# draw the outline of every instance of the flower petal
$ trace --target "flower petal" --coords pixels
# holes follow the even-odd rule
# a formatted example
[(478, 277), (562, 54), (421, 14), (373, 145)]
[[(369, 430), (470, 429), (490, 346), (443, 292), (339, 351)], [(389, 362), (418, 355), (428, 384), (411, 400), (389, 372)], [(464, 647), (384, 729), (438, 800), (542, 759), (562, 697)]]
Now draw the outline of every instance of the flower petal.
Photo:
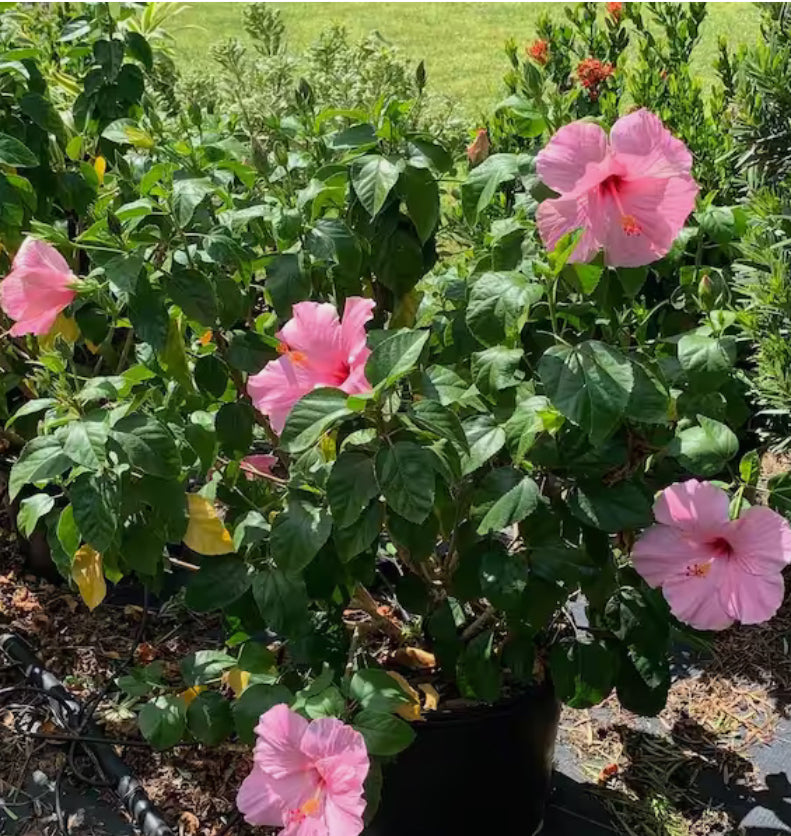
[(242, 783), (236, 797), (236, 805), (248, 824), (259, 826), (270, 826), (281, 827), (284, 822), (283, 814), (284, 810), (283, 803), (279, 796), (273, 791), (271, 778), (255, 765), (251, 772)]
[(545, 200), (539, 206), (536, 213), (536, 220), (541, 238), (548, 250), (553, 250), (559, 239), (565, 234), (583, 227), (584, 231), (569, 261), (578, 263), (589, 261), (603, 245), (598, 236), (600, 229), (589, 210), (592, 200), (598, 203), (598, 199), (585, 195), (578, 197), (565, 197)]
[(302, 352), (312, 360), (325, 361), (331, 364), (337, 362), (337, 357), (340, 351), (340, 340), (341, 328), (337, 311), (332, 304), (306, 301), (294, 304), (292, 317), (277, 334), (290, 348)]
[[(305, 776), (305, 784), (311, 783), (307, 773), (311, 766), (311, 760), (300, 750), (300, 742), (308, 727), (308, 721), (295, 712), (291, 711), (285, 704), (277, 704), (262, 715), (255, 729), (258, 739), (255, 746), (254, 759), (257, 765), (273, 778), (281, 778), (298, 772)], [(296, 797), (284, 799), (287, 807), (299, 807), (301, 803), (301, 793), (293, 792)]]
[(700, 575), (684, 576), (671, 579), (663, 584), (663, 593), (673, 613), (681, 621), (700, 630), (722, 630), (731, 625), (734, 619), (725, 609), (722, 604), (718, 589), (728, 568), (726, 560), (712, 559), (708, 565), (708, 571)]
[[(684, 225), (687, 218), (694, 208), (698, 187), (692, 178), (685, 176), (665, 179), (644, 178), (636, 180), (623, 180), (618, 188), (620, 206), (616, 207), (609, 201), (604, 245), (607, 263), (611, 266), (633, 267), (646, 265), (658, 260), (667, 254)], [(638, 223), (639, 232), (631, 235), (624, 221), (629, 217)]]
[(260, 412), (268, 417), (274, 431), (279, 434), (282, 432), (288, 414), (299, 399), (313, 389), (313, 382), (301, 367), (296, 366), (289, 357), (284, 356), (268, 363), (259, 373), (249, 377), (247, 383), (247, 391), (254, 405)]
[(732, 522), (728, 531), (727, 538), (734, 551), (734, 558), (745, 572), (755, 575), (767, 575), (781, 572), (791, 561), (791, 526), (781, 515), (766, 507), (755, 506), (748, 509), (739, 519)]
[(686, 578), (688, 567), (695, 564), (705, 564), (713, 557), (711, 549), (707, 549), (703, 543), (697, 541), (682, 529), (669, 525), (654, 525), (649, 528), (639, 537), (632, 551), (632, 558), (635, 569), (652, 587), (660, 586), (673, 579)]
[(248, 480), (259, 478), (263, 476), (272, 474), (272, 468), (278, 464), (278, 460), (277, 456), (266, 454), (255, 454), (243, 458), (240, 463), (240, 468)]
[(692, 163), (692, 155), (683, 142), (672, 135), (657, 116), (645, 109), (640, 109), (617, 120), (610, 133), (610, 142), (617, 166), (627, 177), (670, 177), (676, 175), (689, 175)]
[(536, 172), (541, 181), (555, 191), (564, 196), (574, 196), (586, 191), (602, 181), (609, 173), (609, 155), (606, 135), (602, 128), (591, 122), (576, 121), (559, 129), (536, 157)]
[(71, 270), (66, 260), (54, 247), (47, 243), (28, 236), (23, 242), (16, 254), (13, 261), (13, 269), (31, 270), (44, 268), (58, 273), (71, 274)]
[(358, 836), (364, 828), (363, 815), (365, 808), (365, 801), (361, 794), (353, 795), (347, 794), (345, 795), (331, 795), (326, 799), (324, 817), (328, 831), (333, 836)]
[(723, 608), (732, 619), (738, 620), (744, 624), (757, 624), (767, 621), (776, 613), (783, 601), (785, 588), (783, 577), (780, 573), (756, 575), (746, 571), (741, 567), (739, 561), (731, 559), (727, 561), (725, 577), (719, 589), (719, 600)]
[(352, 366), (363, 352), (367, 350), (365, 324), (372, 319), (375, 304), (373, 300), (361, 297), (350, 297), (346, 299), (341, 327), (341, 345), (347, 361)]
[(669, 526), (674, 526), (685, 531), (700, 531), (708, 533), (728, 524), (729, 520), (729, 499), (727, 493), (708, 482), (702, 482), (695, 479), (690, 479), (683, 482), (675, 483), (664, 490), (654, 505), (654, 514), (657, 522)]
[(321, 718), (312, 722), (301, 741), (301, 750), (316, 766), (325, 782), (330, 793), (339, 792), (362, 791), (362, 785), (368, 772), (369, 760), (364, 740), (360, 733), (336, 718)]

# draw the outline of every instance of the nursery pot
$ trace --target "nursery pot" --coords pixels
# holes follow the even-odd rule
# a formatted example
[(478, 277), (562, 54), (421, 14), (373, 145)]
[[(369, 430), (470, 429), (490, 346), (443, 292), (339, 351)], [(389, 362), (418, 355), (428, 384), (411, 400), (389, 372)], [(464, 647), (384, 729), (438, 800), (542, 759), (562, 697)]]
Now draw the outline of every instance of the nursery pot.
[(424, 722), (414, 724), (416, 738), (412, 745), (383, 767), (383, 784), (380, 806), (364, 836), (441, 836), (446, 833), (461, 836), (496, 833), (529, 836), (540, 832), (549, 791), (559, 708), (551, 684), (545, 683), (501, 704), (470, 708), (460, 711), (441, 711), (428, 713)]

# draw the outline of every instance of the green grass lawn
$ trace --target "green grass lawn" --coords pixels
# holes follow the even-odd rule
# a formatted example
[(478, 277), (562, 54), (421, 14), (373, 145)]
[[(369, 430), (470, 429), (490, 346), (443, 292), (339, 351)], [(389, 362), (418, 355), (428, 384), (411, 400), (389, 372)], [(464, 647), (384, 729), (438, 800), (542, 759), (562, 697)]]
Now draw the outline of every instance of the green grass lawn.
[[(333, 23), (343, 24), (355, 38), (376, 30), (415, 63), (421, 59), (425, 61), (430, 89), (454, 98), (473, 115), (491, 108), (500, 92), (501, 79), (508, 66), (503, 50), (503, 43), (511, 37), (524, 44), (534, 38), (536, 21), (544, 11), (559, 17), (562, 13), (562, 4), (540, 3), (291, 3), (280, 5), (291, 47), (298, 49), (309, 45), (322, 29)], [(197, 27), (176, 31), (180, 63), (194, 67), (210, 67), (209, 45), (230, 35), (245, 40), (242, 24), (242, 3), (205, 3), (191, 7), (178, 18), (179, 23)], [(712, 77), (711, 63), (716, 59), (718, 36), (725, 35), (732, 44), (753, 40), (758, 32), (759, 13), (753, 3), (709, 3), (709, 13), (695, 57), (696, 70), (704, 77)]]

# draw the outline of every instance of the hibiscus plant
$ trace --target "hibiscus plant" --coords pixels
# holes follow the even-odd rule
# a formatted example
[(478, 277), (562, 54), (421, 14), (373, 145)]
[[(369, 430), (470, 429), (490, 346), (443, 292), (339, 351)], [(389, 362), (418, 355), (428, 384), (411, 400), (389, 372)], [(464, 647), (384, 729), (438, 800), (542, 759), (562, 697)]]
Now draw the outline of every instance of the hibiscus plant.
[[(594, 705), (615, 690), (625, 709), (655, 715), (666, 703), (671, 645), (703, 631), (769, 619), (783, 599), (782, 569), (791, 558), (791, 530), (758, 486), (759, 456), (747, 431), (751, 413), (738, 322), (728, 287), (728, 265), (742, 216), (699, 193), (690, 150), (649, 110), (554, 125), (538, 112), (520, 154), (492, 154), (479, 140), (473, 168), (447, 203), (455, 231), (467, 229), (467, 245), (438, 261), (443, 177), (466, 168), (437, 138), (415, 132), (412, 102), (381, 101), (369, 112), (317, 111), (306, 84), (294, 113), (252, 137), (221, 115), (190, 110), (163, 118), (147, 97), (79, 127), (61, 120), (70, 160), (43, 146), (27, 147), (25, 74), (0, 123), (0, 150), (65, 176), (75, 162), (96, 196), (84, 205), (48, 204), (41, 220), (15, 215), (25, 235), (0, 286), (0, 305), (8, 321), (3, 346), (15, 369), (5, 441), (16, 449), (8, 487), (22, 535), (44, 532), (56, 567), (93, 609), (124, 576), (194, 612), (222, 614), (223, 644), (186, 656), (177, 679), (152, 662), (120, 679), (148, 742), (162, 749), (189, 737), (213, 745), (233, 734), (250, 745), (259, 734), (254, 767), (237, 799), (247, 821), (308, 833), (318, 817), (329, 833), (354, 835), (375, 809), (379, 764), (402, 751), (433, 712), (502, 701), (551, 682), (558, 697), (573, 708)], [(99, 70), (120, 73), (123, 43), (142, 75), (149, 63), (139, 41), (112, 30), (92, 47)], [(98, 69), (88, 60), (75, 70), (80, 90)], [(5, 174), (9, 187), (25, 193), (22, 174)], [(71, 26), (89, 11), (66, 11), (60, 25)]]

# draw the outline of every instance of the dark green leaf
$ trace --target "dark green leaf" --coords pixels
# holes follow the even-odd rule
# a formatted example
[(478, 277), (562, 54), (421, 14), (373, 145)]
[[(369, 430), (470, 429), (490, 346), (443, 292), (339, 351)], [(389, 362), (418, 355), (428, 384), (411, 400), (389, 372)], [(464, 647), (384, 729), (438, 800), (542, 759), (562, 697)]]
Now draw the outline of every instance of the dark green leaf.
[(186, 727), (185, 701), (176, 696), (160, 696), (144, 705), (140, 712), (138, 720), (141, 733), (146, 740), (156, 749), (161, 750), (173, 746), (180, 741)]
[(235, 728), (241, 742), (250, 745), (254, 743), (255, 739), (254, 729), (262, 715), (275, 705), (282, 704), (290, 705), (294, 698), (289, 689), (282, 685), (255, 684), (247, 688), (233, 704), (232, 711)]
[(399, 168), (384, 157), (376, 155), (367, 155), (354, 159), (351, 165), (351, 182), (358, 199), (369, 215), (373, 217), (377, 215), (383, 206), (390, 192), (396, 184), (399, 178)]
[(119, 522), (120, 503), (115, 483), (107, 478), (101, 478), (92, 474), (82, 474), (69, 486), (68, 493), (73, 510), (75, 521), (85, 541), (100, 553), (106, 551), (114, 541)]
[(640, 485), (633, 481), (624, 481), (610, 486), (600, 483), (580, 483), (571, 493), (568, 499), (569, 508), (576, 517), (586, 524), (610, 533), (616, 533), (626, 529), (639, 529), (652, 523), (652, 499)]
[(738, 452), (738, 438), (726, 425), (702, 415), (698, 415), (699, 426), (682, 430), (673, 440), (667, 449), (668, 454), (674, 457), (693, 474), (708, 477), (713, 476), (722, 470), (727, 462)]
[(185, 602), (189, 608), (199, 612), (206, 612), (224, 607), (240, 598), (251, 585), (252, 579), (249, 566), (237, 557), (214, 556), (204, 561), (199, 571), (192, 576), (187, 584)]
[(47, 494), (37, 494), (22, 500), (17, 517), (17, 525), (20, 532), (24, 537), (29, 538), (35, 529), (39, 519), (49, 513), (54, 506), (54, 497)]
[(291, 578), (279, 569), (269, 569), (255, 573), (253, 580), (253, 595), (262, 617), (273, 630), (287, 636), (298, 634), (305, 624), (308, 608), (308, 598), (304, 582), (301, 577)]
[(167, 290), (172, 299), (182, 310), (188, 318), (209, 328), (215, 324), (218, 314), (218, 302), (214, 287), (209, 278), (204, 273), (197, 270), (180, 269), (173, 272), (167, 284)]
[(208, 746), (216, 746), (231, 734), (234, 727), (230, 703), (219, 693), (215, 691), (208, 691), (199, 694), (192, 701), (187, 710), (187, 723), (189, 730), (195, 738)]
[(397, 192), (404, 202), (410, 218), (414, 224), (421, 243), (425, 243), (432, 235), (438, 223), (440, 203), (439, 190), (436, 180), (428, 169), (414, 167), (408, 164), (401, 173), (397, 185)]
[(401, 516), (415, 523), (422, 523), (432, 510), (435, 487), (435, 478), (430, 454), (423, 448), (412, 442), (400, 441), (391, 446), (383, 447), (376, 456), (376, 472), (379, 483), (388, 505)]
[(471, 370), (475, 384), (482, 393), (489, 395), (493, 395), (497, 392), (517, 386), (524, 376), (520, 367), (523, 356), (522, 348), (509, 349), (504, 346), (495, 346), (472, 354)]
[(25, 168), (36, 167), (39, 165), (39, 161), (33, 152), (17, 139), (4, 133), (0, 133), (0, 163), (17, 168)]
[(378, 668), (367, 668), (356, 672), (352, 678), (349, 687), (349, 696), (361, 704), (361, 708), (384, 713), (394, 712), (401, 706), (409, 703), (411, 699), (396, 681), (385, 670)]
[(210, 354), (199, 358), (196, 362), (194, 373), (195, 382), (199, 389), (216, 399), (221, 397), (227, 388), (229, 377), (228, 369), (217, 356)]
[(539, 300), (543, 294), (543, 286), (531, 280), (521, 272), (488, 272), (483, 274), (472, 284), (466, 315), (467, 326), (476, 338), (486, 346), (494, 346), (504, 343), (510, 346), (517, 344), (520, 331), (527, 319), (530, 306)]
[(429, 331), (404, 329), (394, 332), (388, 332), (386, 337), (376, 344), (366, 363), (365, 372), (366, 378), (372, 386), (382, 385), (389, 386), (411, 371), (418, 362), (429, 335)]
[(335, 525), (338, 529), (350, 526), (358, 520), (372, 499), (378, 496), (379, 491), (374, 471), (374, 461), (371, 456), (363, 452), (353, 450), (344, 452), (339, 456), (334, 464), (327, 483), (327, 494)]
[(183, 658), (180, 664), (180, 671), (185, 684), (189, 687), (206, 684), (215, 680), (219, 680), (223, 672), (235, 666), (235, 661), (230, 655), (221, 650), (204, 650), (194, 652)]
[(215, 421), (215, 427), (218, 439), (222, 450), (232, 458), (239, 454), (246, 454), (252, 448), (254, 415), (253, 409), (247, 401), (236, 401), (222, 406), (217, 413)]
[(377, 756), (394, 756), (409, 746), (414, 741), (415, 733), (407, 723), (389, 714), (378, 712), (373, 710), (365, 709), (356, 714), (352, 722), (353, 727), (363, 735), (368, 753)]
[(529, 516), (538, 506), (540, 494), (537, 484), (529, 477), (510, 467), (502, 467), (488, 473), (474, 493), (471, 514), (474, 520), (480, 520), (477, 530), (477, 534), (484, 535), (494, 531), (501, 531)]
[(493, 703), (499, 699), (502, 687), (502, 672), (498, 661), (493, 654), (494, 638), (492, 631), (485, 631), (471, 640), (459, 658), (457, 665), (457, 679), (462, 695), (468, 698)]
[(467, 453), (469, 449), (467, 439), (458, 416), (451, 410), (437, 401), (426, 399), (413, 402), (410, 412), (410, 417), (416, 425), (442, 438), (448, 439)]
[(550, 653), (549, 665), (558, 698), (573, 708), (588, 708), (601, 702), (610, 694), (614, 685), (617, 666), (617, 657), (601, 642), (582, 642), (569, 639), (564, 639), (554, 645)]
[(131, 465), (144, 473), (167, 479), (178, 476), (181, 466), (181, 461), (176, 443), (168, 429), (155, 418), (141, 414), (135, 414), (119, 420), (110, 431), (110, 438), (118, 444)]
[(281, 448), (290, 453), (298, 453), (307, 449), (317, 442), (321, 436), (340, 420), (354, 414), (347, 406), (347, 395), (338, 389), (321, 388), (314, 390), (299, 400), (289, 414), (280, 439)]
[(310, 276), (303, 268), (302, 258), (300, 254), (289, 253), (276, 256), (266, 267), (266, 288), (271, 296), (273, 304), (278, 315), (282, 318), (287, 318), (291, 316), (293, 303), (309, 299), (311, 291), (311, 281)]
[(289, 498), (286, 509), (278, 514), (273, 524), (270, 542), (271, 553), (278, 567), (289, 575), (296, 575), (310, 563), (330, 536), (332, 525), (332, 519), (326, 511), (292, 494)]
[(58, 476), (71, 466), (71, 460), (63, 453), (61, 442), (53, 436), (40, 436), (33, 439), (25, 445), (17, 461), (12, 468), (9, 481), (9, 497), (12, 501), (17, 495), (23, 486), (31, 483), (48, 482), (54, 477)]

